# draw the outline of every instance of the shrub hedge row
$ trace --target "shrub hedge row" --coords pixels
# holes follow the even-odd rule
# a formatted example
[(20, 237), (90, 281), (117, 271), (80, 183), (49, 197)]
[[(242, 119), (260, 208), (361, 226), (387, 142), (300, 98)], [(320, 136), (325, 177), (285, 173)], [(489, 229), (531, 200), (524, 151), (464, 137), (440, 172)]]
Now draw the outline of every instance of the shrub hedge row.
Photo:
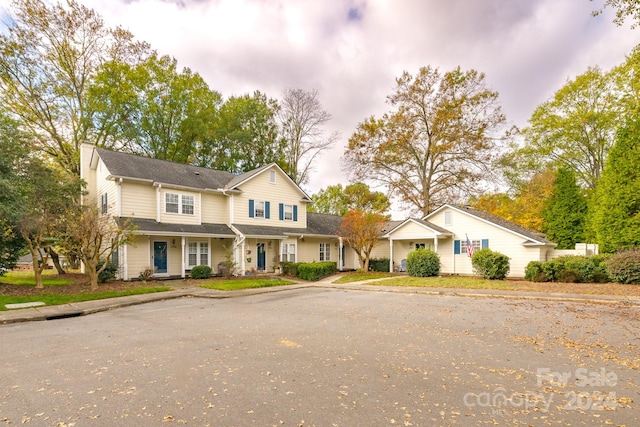
[(609, 281), (609, 277), (607, 273), (606, 262), (612, 255), (602, 254), (588, 257), (577, 255), (569, 255), (556, 258), (546, 262), (532, 261), (525, 267), (525, 279), (530, 281), (539, 282), (599, 283), (605, 283)]
[(390, 259), (388, 258), (373, 258), (369, 260), (369, 271), (385, 272), (389, 272), (390, 270)]
[(324, 262), (302, 263), (281, 262), (280, 264), (283, 274), (299, 277), (304, 280), (315, 281), (332, 274), (337, 270), (337, 262)]
[(640, 284), (640, 248), (636, 248), (616, 254), (606, 261), (606, 270), (611, 280), (623, 284)]

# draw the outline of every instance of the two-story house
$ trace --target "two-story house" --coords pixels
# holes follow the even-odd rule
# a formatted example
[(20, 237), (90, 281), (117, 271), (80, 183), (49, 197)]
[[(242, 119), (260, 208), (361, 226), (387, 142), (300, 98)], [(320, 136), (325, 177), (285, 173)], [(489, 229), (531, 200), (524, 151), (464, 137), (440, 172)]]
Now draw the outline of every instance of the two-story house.
[(338, 235), (341, 217), (306, 212), (306, 205), (311, 202), (310, 198), (276, 163), (267, 165), (241, 175), (102, 149), (86, 144), (81, 149), (81, 176), (87, 183), (87, 194), (83, 196), (83, 203), (98, 203), (103, 213), (122, 219), (131, 218), (137, 229), (135, 241), (120, 248), (114, 258), (119, 265), (120, 277), (126, 280), (136, 278), (146, 268), (154, 268), (156, 277), (186, 277), (195, 265), (208, 265), (217, 273), (229, 253), (235, 263), (238, 275), (251, 271), (273, 271), (279, 260), (300, 262), (333, 261), (340, 267), (358, 267), (354, 252), (346, 247)]

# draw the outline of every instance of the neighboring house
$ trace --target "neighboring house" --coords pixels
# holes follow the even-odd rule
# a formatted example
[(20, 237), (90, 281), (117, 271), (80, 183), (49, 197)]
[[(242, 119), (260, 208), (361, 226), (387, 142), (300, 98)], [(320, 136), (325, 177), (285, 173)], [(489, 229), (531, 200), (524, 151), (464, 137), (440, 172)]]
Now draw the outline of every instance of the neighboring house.
[(143, 270), (150, 267), (154, 269), (156, 277), (186, 277), (195, 265), (208, 265), (217, 273), (229, 250), (236, 265), (238, 274), (254, 271), (272, 271), (279, 261), (335, 261), (340, 268), (355, 268), (357, 260), (353, 251), (346, 248), (338, 234), (342, 218), (330, 215), (307, 213), (306, 205), (311, 202), (309, 196), (274, 163), (240, 175), (102, 149), (84, 143), (81, 153), (81, 176), (87, 183), (87, 194), (83, 196), (83, 203), (98, 203), (103, 213), (123, 220), (130, 217), (138, 229), (134, 243), (120, 247), (114, 258), (119, 265), (120, 277), (126, 280), (137, 278)]
[(556, 244), (548, 240), (542, 235), (519, 225), (483, 211), (466, 206), (446, 204), (441, 206), (421, 220), (417, 219), (407, 219), (384, 234), (383, 238), (388, 239), (388, 252), (396, 268), (401, 264), (402, 259), (406, 259), (409, 252), (419, 247), (431, 248), (440, 255), (442, 274), (473, 275), (471, 260), (467, 246), (469, 241), (474, 251), (486, 248), (505, 254), (510, 258), (510, 277), (524, 277), (524, 269), (530, 261), (545, 261), (552, 258), (555, 250)]

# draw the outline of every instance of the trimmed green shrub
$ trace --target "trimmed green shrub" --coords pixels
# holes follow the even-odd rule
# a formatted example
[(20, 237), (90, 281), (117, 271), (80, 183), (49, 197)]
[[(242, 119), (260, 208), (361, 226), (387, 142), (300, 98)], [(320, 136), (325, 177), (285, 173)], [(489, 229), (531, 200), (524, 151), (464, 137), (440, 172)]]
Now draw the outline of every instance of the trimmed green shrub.
[[(109, 280), (115, 278), (116, 274), (118, 270), (118, 264), (111, 261), (103, 271), (99, 273), (98, 278), (98, 283), (104, 283)], [(105, 261), (101, 260), (96, 267), (97, 272), (103, 265)]]
[(544, 282), (548, 281), (548, 278), (542, 269), (543, 262), (537, 261), (530, 261), (525, 268), (525, 280), (536, 282)]
[(561, 272), (564, 268), (564, 257), (559, 257), (548, 261), (542, 264), (542, 269), (543, 273), (548, 277), (548, 281), (557, 282)]
[[(596, 267), (592, 259), (588, 257), (576, 255), (572, 256), (564, 256), (564, 271), (560, 274), (559, 280), (565, 282), (593, 282), (593, 277), (596, 271)], [(567, 271), (578, 274), (576, 278), (572, 281), (563, 279), (562, 276), (568, 276), (564, 278), (572, 279), (573, 274), (566, 275)]]
[(475, 252), (471, 259), (474, 272), (484, 278), (491, 280), (501, 280), (505, 278), (510, 270), (509, 257), (498, 252), (486, 248)]
[(437, 276), (439, 273), (441, 264), (439, 255), (431, 249), (419, 248), (409, 253), (407, 257), (407, 271), (410, 276), (421, 277)]
[(369, 260), (369, 267), (370, 271), (385, 272), (389, 272), (390, 270), (390, 259), (388, 258), (374, 258)]
[(304, 280), (315, 281), (332, 274), (337, 270), (337, 262), (314, 262), (312, 263), (302, 263), (298, 264), (297, 269), (298, 277)]
[(612, 281), (623, 284), (640, 284), (640, 248), (635, 248), (630, 250), (619, 252), (606, 261), (606, 270), (608, 275)]
[(192, 268), (190, 273), (190, 277), (193, 279), (205, 279), (211, 277), (212, 270), (210, 266), (204, 265), (197, 265)]
[(298, 275), (298, 267), (299, 263), (295, 263), (291, 262), (282, 261), (280, 262), (280, 266), (282, 273), (282, 274), (297, 277)]

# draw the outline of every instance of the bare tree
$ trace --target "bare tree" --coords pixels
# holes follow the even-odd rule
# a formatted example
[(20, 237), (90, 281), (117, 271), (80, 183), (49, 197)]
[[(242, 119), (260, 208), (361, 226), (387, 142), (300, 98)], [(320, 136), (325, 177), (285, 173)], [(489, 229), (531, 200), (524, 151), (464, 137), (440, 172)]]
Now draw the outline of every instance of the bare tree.
[(339, 136), (338, 132), (333, 132), (329, 137), (324, 136), (323, 127), (333, 116), (323, 109), (318, 99), (318, 94), (317, 90), (306, 91), (302, 89), (288, 88), (284, 90), (281, 108), (279, 114), (281, 133), (285, 141), (285, 159), (289, 176), (300, 186), (308, 181), (313, 161), (320, 153), (333, 147)]
[[(120, 223), (110, 216), (101, 214), (96, 204), (92, 203), (73, 210), (66, 216), (65, 232), (60, 244), (70, 251), (75, 250), (79, 255), (81, 260), (85, 267), (85, 272), (89, 277), (92, 291), (98, 288), (98, 276), (110, 264), (113, 253), (120, 247), (125, 244), (131, 243), (134, 237), (135, 228), (131, 222)], [(99, 267), (101, 260), (103, 264)]]

